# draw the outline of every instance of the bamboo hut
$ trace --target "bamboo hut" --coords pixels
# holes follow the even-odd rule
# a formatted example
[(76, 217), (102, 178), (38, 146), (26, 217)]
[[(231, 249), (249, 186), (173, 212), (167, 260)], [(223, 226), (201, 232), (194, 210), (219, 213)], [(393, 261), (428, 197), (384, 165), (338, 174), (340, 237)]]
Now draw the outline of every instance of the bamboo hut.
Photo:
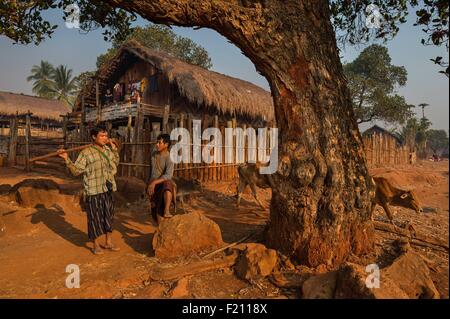
[(367, 160), (369, 166), (389, 166), (409, 164), (413, 164), (415, 161), (415, 151), (410, 149), (407, 145), (404, 144), (400, 137), (379, 126), (375, 125), (363, 132), (362, 136)]
[(19, 164), (26, 164), (26, 158), (35, 155), (41, 155), (55, 148), (59, 144), (63, 143), (63, 120), (61, 115), (66, 114), (70, 111), (70, 108), (60, 101), (47, 99), (29, 95), (6, 92), (0, 92), (0, 155), (2, 164), (6, 163), (6, 157), (10, 165)]
[[(226, 127), (241, 127), (246, 128), (271, 127), (275, 125), (273, 100), (270, 93), (251, 83), (215, 72), (187, 63), (167, 54), (149, 49), (132, 40), (124, 44), (112, 58), (101, 66), (94, 76), (82, 89), (68, 120), (70, 144), (82, 143), (88, 141), (88, 127), (100, 122), (105, 123), (111, 135), (120, 138), (125, 149), (121, 153), (121, 167), (119, 175), (131, 175), (143, 178), (148, 174), (150, 144), (160, 132), (170, 133), (173, 127), (184, 127), (192, 134), (192, 120), (202, 120), (202, 130), (208, 127), (217, 127), (223, 132)], [(205, 165), (192, 164), (196, 168), (178, 164), (177, 175), (204, 180), (219, 180), (236, 177), (235, 167), (221, 165)]]

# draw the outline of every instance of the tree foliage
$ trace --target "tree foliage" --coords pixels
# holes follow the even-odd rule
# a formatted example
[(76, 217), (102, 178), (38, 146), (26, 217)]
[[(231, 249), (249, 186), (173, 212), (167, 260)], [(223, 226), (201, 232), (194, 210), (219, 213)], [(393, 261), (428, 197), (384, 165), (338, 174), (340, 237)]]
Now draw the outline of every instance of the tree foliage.
[(344, 65), (344, 71), (347, 78), (352, 96), (353, 104), (355, 113), (358, 123), (369, 122), (379, 120), (393, 124), (402, 124), (413, 114), (411, 110), (413, 106), (407, 103), (404, 97), (395, 93), (397, 88), (405, 85), (407, 80), (407, 70), (402, 66), (396, 66), (391, 64), (391, 59), (389, 54), (387, 48), (380, 45), (371, 45), (361, 52), (361, 54), (352, 62)]
[(27, 77), (27, 81), (33, 81), (33, 86), (32, 90), (37, 96), (64, 101), (67, 105), (72, 105), (78, 88), (77, 83), (77, 79), (72, 76), (72, 70), (67, 68), (67, 66), (61, 65), (55, 68), (52, 64), (46, 61), (41, 61), (39, 65), (34, 65), (31, 70), (31, 75)]
[(54, 84), (53, 78), (54, 74), (54, 68), (52, 64), (46, 61), (42, 60), (39, 65), (33, 65), (31, 71), (31, 75), (27, 77), (27, 81), (33, 81), (32, 92), (41, 97), (49, 98), (53, 98), (54, 94), (53, 90)]
[(442, 152), (446, 150), (448, 148), (449, 144), (449, 138), (446, 131), (444, 130), (438, 130), (430, 129), (428, 133), (428, 147), (434, 152)]
[[(439, 46), (445, 45), (448, 51), (448, 29), (449, 7), (448, 0), (360, 0), (356, 1), (340, 0), (330, 0), (330, 7), (332, 21), (338, 34), (337, 41), (343, 45), (347, 43), (354, 44), (367, 42), (372, 39), (379, 39), (388, 40), (393, 38), (398, 32), (402, 24), (406, 23), (410, 11), (414, 11), (415, 17), (415, 25), (422, 29), (423, 35), (420, 39), (421, 44)], [(22, 1), (8, 0), (0, 2), (0, 32), (16, 42), (25, 44), (30, 43), (38, 44), (44, 39), (51, 36), (56, 27), (43, 18), (42, 13), (47, 10), (57, 8), (63, 9), (70, 4), (75, 3), (80, 7), (80, 29), (87, 32), (102, 27), (105, 40), (122, 41), (132, 32), (131, 23), (136, 20), (136, 13), (124, 11), (113, 6), (114, 2), (78, 0), (42, 0)], [(371, 4), (376, 5), (381, 18), (380, 28), (369, 28), (365, 20), (374, 12), (365, 12)], [(430, 59), (435, 63), (443, 67), (442, 73), (449, 75), (448, 61), (447, 62), (440, 56)], [(66, 12), (65, 17), (69, 16), (71, 12)]]
[(422, 117), (419, 121), (416, 117), (412, 117), (407, 121), (402, 130), (401, 135), (406, 145), (407, 145), (412, 149), (417, 149), (419, 153), (419, 156), (423, 158), (427, 156), (427, 145), (429, 137), (431, 124), (432, 124), (426, 117)]
[(188, 63), (200, 66), (209, 69), (212, 67), (212, 63), (207, 51), (190, 39), (176, 35), (169, 27), (165, 26), (151, 24), (145, 27), (137, 27), (123, 40), (114, 40), (112, 48), (108, 50), (105, 54), (100, 55), (97, 59), (97, 69), (103, 63), (114, 56), (121, 44), (125, 41), (132, 39), (151, 49), (165, 52)]
[[(420, 42), (424, 45), (445, 46), (448, 52), (449, 45), (448, 40), (449, 6), (448, 0), (392, 0), (388, 1), (382, 0), (361, 0), (357, 1), (339, 0), (331, 0), (330, 5), (332, 16), (332, 20), (338, 35), (337, 39), (340, 44), (345, 45), (346, 43), (355, 44), (364, 43), (374, 39), (389, 40), (396, 36), (400, 29), (401, 25), (407, 22), (408, 15), (413, 11), (415, 15), (415, 26), (420, 27), (423, 33)], [(429, 59), (443, 68), (442, 73), (449, 77), (449, 68), (448, 61), (445, 61), (442, 56)], [(375, 13), (378, 14), (380, 25), (376, 28), (372, 28), (366, 23), (367, 19)], [(377, 10), (368, 10), (370, 5), (375, 5)]]
[(53, 78), (54, 82), (54, 86), (53, 91), (57, 100), (63, 101), (69, 105), (73, 105), (75, 95), (77, 88), (76, 79), (72, 75), (73, 71), (65, 66), (61, 65), (56, 68), (55, 69)]

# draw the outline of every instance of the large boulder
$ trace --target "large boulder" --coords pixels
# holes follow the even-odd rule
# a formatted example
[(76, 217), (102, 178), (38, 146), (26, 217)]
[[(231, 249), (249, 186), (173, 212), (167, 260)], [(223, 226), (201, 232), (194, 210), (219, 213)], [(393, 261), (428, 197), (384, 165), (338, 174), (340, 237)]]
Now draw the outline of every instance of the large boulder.
[(380, 288), (370, 288), (366, 285), (366, 281), (371, 274), (370, 272), (366, 272), (364, 267), (353, 263), (345, 263), (339, 270), (334, 297), (340, 299), (348, 299), (352, 298), (357, 299), (408, 299), (408, 295), (403, 291), (389, 278), (385, 276), (382, 268), (380, 271)]
[(383, 276), (390, 279), (412, 299), (422, 298), (429, 299), (437, 299), (441, 297), (432, 280), (429, 269), (423, 258), (418, 254), (411, 250), (397, 258), (389, 267), (388, 267), (382, 272)]
[(365, 298), (388, 299), (410, 299), (427, 298), (425, 299), (439, 298), (440, 296), (430, 276), (429, 268), (421, 256), (413, 251), (409, 250), (398, 257), (392, 264), (387, 267), (380, 269), (379, 288), (368, 288), (365, 281), (370, 274), (361, 266), (348, 263), (341, 268), (337, 282), (335, 296), (337, 298)]
[(219, 226), (213, 221), (200, 213), (196, 212), (190, 214), (176, 215), (172, 218), (163, 220), (160, 225), (153, 238), (153, 247), (156, 257), (163, 259), (168, 259), (186, 256), (205, 251), (210, 251), (219, 248), (224, 244)]
[(337, 273), (336, 271), (332, 271), (327, 273), (311, 277), (304, 282), (302, 286), (302, 299), (330, 299), (334, 297), (335, 290), (336, 286)]
[(270, 275), (274, 269), (277, 263), (278, 258), (276, 250), (266, 248), (264, 245), (256, 243), (250, 243), (245, 245), (245, 249), (241, 253), (239, 257), (235, 266), (235, 270), (236, 274), (239, 278), (247, 280), (254, 279), (259, 279)]
[(9, 191), (8, 195), (10, 199), (16, 201), (21, 207), (32, 207), (41, 206), (50, 207), (56, 204), (65, 209), (74, 210), (80, 210), (80, 194), (66, 194), (62, 192), (58, 183), (50, 179), (26, 179), (14, 185)]

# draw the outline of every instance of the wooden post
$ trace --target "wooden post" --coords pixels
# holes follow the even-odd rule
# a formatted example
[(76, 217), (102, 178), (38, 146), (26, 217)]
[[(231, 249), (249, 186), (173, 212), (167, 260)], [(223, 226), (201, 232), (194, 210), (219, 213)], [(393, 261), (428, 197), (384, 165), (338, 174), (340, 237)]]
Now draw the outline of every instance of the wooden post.
[(97, 123), (101, 122), (101, 108), (100, 101), (99, 90), (99, 86), (98, 79), (95, 79), (95, 85), (96, 95), (96, 99), (97, 117), (96, 121)]
[[(179, 122), (178, 126), (181, 128), (184, 128), (185, 126), (184, 122), (185, 120), (185, 114), (183, 113), (182, 112), (179, 116)], [(180, 170), (178, 176), (180, 176), (184, 178), (187, 178), (188, 173), (186, 169)], [(189, 163), (182, 162), (180, 166), (179, 164), (178, 167), (186, 168), (188, 164)]]
[[(235, 162), (236, 158), (236, 140), (237, 139), (233, 138), (233, 163)], [(233, 180), (236, 176), (236, 167), (234, 166), (232, 166), (232, 173), (231, 175)], [(237, 124), (236, 117), (233, 117), (232, 122), (233, 128), (236, 128), (237, 126)]]
[[(192, 145), (188, 145), (190, 146), (191, 152), (188, 166), (189, 166), (192, 168), (186, 171), (188, 171), (188, 176), (187, 174), (188, 179), (195, 179), (196, 177), (194, 169), (193, 170), (194, 165), (192, 161), (193, 160), (193, 156), (192, 152), (193, 148)], [(190, 138), (188, 142), (190, 144), (193, 142), (192, 137), (193, 130), (192, 129), (192, 114), (189, 113), (187, 116), (187, 130), (188, 128)]]
[(111, 137), (112, 123), (109, 121), (106, 122), (106, 127), (108, 135), (109, 136)]
[[(167, 132), (170, 132), (171, 132), (174, 127), (177, 127), (179, 119), (179, 115), (177, 114), (173, 114), (173, 123), (169, 123)], [(176, 170), (182, 165), (175, 163), (174, 164), (174, 176), (181, 177), (183, 173), (183, 170), (180, 170), (182, 171)], [(169, 134), (171, 133), (167, 133)]]
[(170, 106), (168, 105), (167, 104), (164, 108), (163, 120), (162, 125), (162, 131), (163, 133), (167, 133), (167, 128), (169, 116), (170, 110)]
[(225, 180), (225, 172), (226, 168), (225, 163), (225, 129), (223, 125), (222, 125), (220, 129), (221, 130), (222, 140), (222, 163), (219, 171), (220, 173), (220, 177), (219, 177), (221, 181)]
[[(226, 180), (230, 180), (232, 175), (232, 166), (228, 166), (232, 163), (226, 163)], [(227, 121), (227, 128), (232, 128), (233, 126), (233, 122), (231, 121)], [(234, 162), (234, 160), (233, 154), (235, 154), (232, 151), (232, 156)], [(229, 145), (232, 146), (234, 145), (234, 142)], [(229, 151), (228, 148), (227, 146), (226, 151), (230, 152)], [(233, 142), (234, 140), (234, 138), (233, 136)]]
[[(215, 166), (213, 169), (213, 180), (216, 181), (220, 178), (218, 178), (219, 174), (219, 164), (216, 160), (217, 156), (216, 152), (219, 150), (214, 149), (214, 158), (213, 165)], [(214, 117), (214, 126), (215, 128), (219, 128), (219, 122), (218, 117), (216, 114)]]
[(10, 120), (10, 127), (9, 144), (8, 165), (13, 167), (16, 163), (17, 142), (18, 134), (18, 124), (17, 113), (16, 116)]
[[(131, 142), (132, 123), (132, 114), (130, 113), (128, 117), (127, 129), (126, 134), (126, 142)], [(124, 152), (124, 161), (127, 162), (131, 162), (131, 159), (129, 155), (130, 153), (130, 149), (128, 148), (127, 150), (125, 147)], [(126, 174), (129, 178), (130, 174), (130, 171), (131, 167), (130, 166), (126, 166), (128, 167), (125, 167), (126, 171)]]
[(85, 105), (84, 96), (82, 96), (81, 99), (81, 109), (80, 128), (80, 142), (84, 142), (86, 137), (85, 126)]
[(68, 147), (67, 146), (67, 116), (65, 116), (67, 115), (63, 116), (63, 132), (64, 148)]
[[(146, 143), (147, 142), (151, 140), (151, 127), (150, 118), (145, 118), (144, 116), (144, 130), (143, 139)], [(151, 150), (151, 145), (147, 145), (149, 144), (143, 146), (143, 163), (146, 164), (150, 164)], [(144, 168), (144, 181), (147, 181), (150, 175), (150, 169), (148, 169)]]
[[(203, 163), (203, 158), (201, 164), (199, 165), (203, 167), (201, 170), (201, 180), (206, 182), (207, 181), (209, 180), (209, 169), (208, 166), (210, 165), (204, 162)], [(204, 114), (203, 113), (202, 120), (202, 133), (209, 125), (209, 119), (208, 115)], [(201, 140), (202, 148), (201, 146), (202, 152), (203, 155), (203, 151), (204, 147), (203, 144), (205, 144), (205, 141)]]
[(25, 170), (30, 172), (31, 166), (33, 164), (29, 163), (30, 156), (30, 152), (31, 132), (31, 120), (30, 118), (31, 114), (29, 110), (27, 114), (26, 113), (26, 118), (25, 137)]
[[(137, 113), (135, 119), (134, 142), (137, 143), (141, 143), (143, 140), (143, 123), (144, 121), (141, 104), (139, 102), (137, 109)], [(140, 164), (144, 163), (143, 162), (143, 158), (142, 145), (135, 145), (134, 147), (134, 151), (132, 157), (132, 162)], [(135, 166), (135, 176), (138, 178), (141, 172), (141, 167), (137, 166)]]

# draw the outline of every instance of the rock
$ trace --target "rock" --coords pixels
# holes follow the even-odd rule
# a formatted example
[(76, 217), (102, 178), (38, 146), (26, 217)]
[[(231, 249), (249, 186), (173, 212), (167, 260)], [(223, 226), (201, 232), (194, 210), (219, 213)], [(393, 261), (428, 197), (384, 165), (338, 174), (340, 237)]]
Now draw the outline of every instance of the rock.
[(0, 187), (0, 195), (4, 195), (9, 193), (12, 187), (10, 184), (1, 184)]
[(413, 299), (424, 298), (439, 298), (440, 296), (430, 276), (429, 268), (420, 255), (404, 246), (406, 252), (399, 256), (390, 266), (380, 269), (380, 287), (371, 289), (366, 286), (366, 279), (371, 273), (366, 271), (362, 266), (348, 263), (341, 268), (339, 274), (335, 297), (338, 298), (365, 298), (388, 299), (405, 299), (409, 298)]
[(332, 271), (327, 273), (318, 275), (317, 276), (313, 276), (306, 280), (302, 286), (302, 299), (329, 299), (333, 298), (336, 286), (337, 275), (337, 271)]
[(50, 179), (26, 179), (12, 186), (8, 194), (11, 199), (16, 201), (21, 207), (30, 207), (43, 206), (47, 208), (56, 204), (65, 209), (72, 210), (81, 210), (80, 205), (80, 196), (78, 195), (66, 194), (62, 193), (58, 184), (54, 181)]
[(421, 256), (410, 249), (409, 251), (398, 258), (388, 267), (382, 270), (382, 276), (390, 279), (412, 299), (422, 298), (433, 299), (439, 299), (440, 295), (435, 286), (431, 278), (429, 268)]
[(144, 298), (160, 298), (164, 297), (164, 293), (166, 289), (161, 283), (155, 282), (150, 284), (144, 288), (140, 291), (139, 292), (138, 296)]
[(189, 281), (189, 277), (184, 277), (178, 281), (174, 289), (172, 290), (171, 295), (172, 298), (181, 298), (189, 296), (190, 293), (188, 289)]
[(160, 225), (153, 238), (153, 247), (156, 258), (165, 259), (175, 258), (183, 256), (187, 256), (204, 251), (210, 251), (223, 246), (222, 235), (219, 227), (215, 222), (198, 212), (188, 214), (176, 215), (169, 219), (163, 220)]
[(272, 275), (269, 279), (274, 285), (280, 288), (300, 288), (307, 279), (311, 277), (311, 273), (300, 273), (296, 271), (287, 271), (285, 272), (281, 272), (273, 273)]
[(364, 267), (362, 266), (351, 263), (346, 263), (340, 268), (336, 283), (335, 298), (340, 298), (347, 299), (351, 298), (362, 299), (407, 299), (408, 295), (404, 292), (391, 280), (383, 275), (382, 270), (380, 270), (380, 288), (368, 288), (366, 284), (366, 280), (369, 275), (371, 275), (371, 272), (366, 272)]
[(275, 267), (278, 259), (276, 251), (272, 249), (267, 249), (264, 245), (255, 243), (249, 243), (244, 251), (242, 251), (235, 266), (235, 270), (236, 274), (239, 278), (248, 280), (253, 279), (258, 279), (270, 275)]

